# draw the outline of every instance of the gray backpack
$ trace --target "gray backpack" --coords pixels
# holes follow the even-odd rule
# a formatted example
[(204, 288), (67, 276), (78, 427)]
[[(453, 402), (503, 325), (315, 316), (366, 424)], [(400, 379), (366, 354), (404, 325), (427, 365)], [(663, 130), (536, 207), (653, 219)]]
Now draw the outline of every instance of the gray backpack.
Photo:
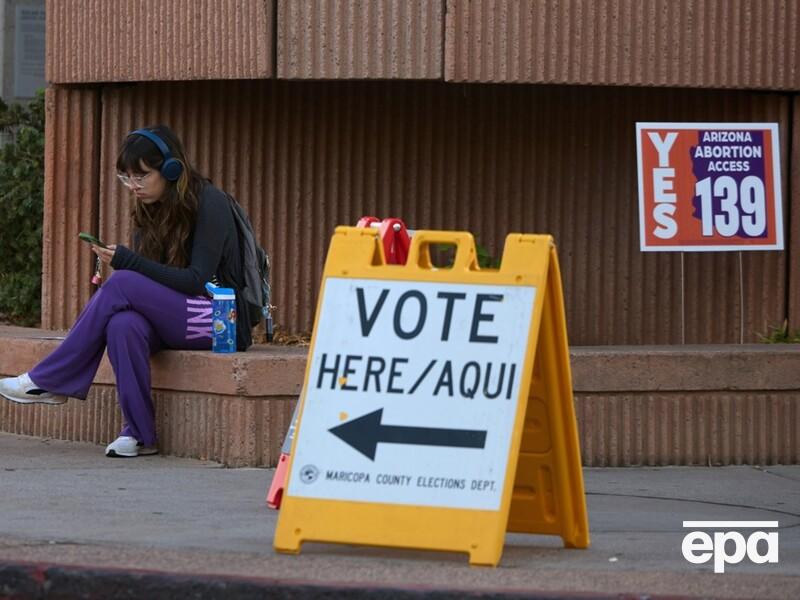
[(245, 210), (232, 196), (228, 195), (237, 231), (240, 250), (242, 255), (243, 280), (244, 286), (240, 291), (246, 307), (251, 325), (256, 327), (263, 317), (265, 320), (267, 341), (271, 342), (273, 338), (273, 324), (271, 312), (274, 307), (270, 303), (271, 288), (269, 283), (270, 267), (270, 259), (268, 253), (260, 246), (256, 242), (251, 223)]

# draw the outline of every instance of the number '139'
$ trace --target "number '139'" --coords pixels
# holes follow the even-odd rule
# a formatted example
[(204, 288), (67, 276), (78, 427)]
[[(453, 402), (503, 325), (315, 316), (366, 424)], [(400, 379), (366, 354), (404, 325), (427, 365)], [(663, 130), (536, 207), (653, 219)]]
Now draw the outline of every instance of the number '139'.
[[(720, 176), (713, 180), (710, 176), (695, 183), (695, 193), (701, 198), (702, 224), (702, 236), (714, 236), (714, 230), (723, 237), (730, 237), (736, 235), (740, 229), (749, 237), (757, 237), (764, 234), (767, 222), (765, 190), (762, 180), (755, 176), (746, 176), (739, 185), (731, 176)], [(712, 196), (719, 199), (719, 209), (715, 215), (712, 206)]]

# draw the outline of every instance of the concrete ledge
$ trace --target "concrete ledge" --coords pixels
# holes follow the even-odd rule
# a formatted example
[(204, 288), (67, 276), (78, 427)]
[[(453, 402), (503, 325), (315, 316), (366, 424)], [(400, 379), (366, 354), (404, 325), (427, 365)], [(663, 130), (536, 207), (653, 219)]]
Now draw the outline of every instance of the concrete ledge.
[(800, 390), (800, 344), (744, 344), (738, 345), (629, 346), (600, 346), (572, 348), (570, 352), (574, 391), (580, 392), (685, 391), (774, 390)]
[[(302, 386), (307, 352), (305, 348), (256, 345), (246, 352), (229, 354), (215, 354), (208, 352), (173, 350), (158, 353), (152, 360), (152, 384), (154, 389), (187, 392), (198, 392), (247, 397), (299, 395)], [(0, 372), (6, 375), (26, 372), (56, 348), (67, 332), (17, 327), (0, 327)], [(95, 385), (115, 385), (115, 378), (110, 364), (105, 356), (95, 379)]]
[[(632, 346), (578, 347), (570, 349), (574, 395), (583, 462), (588, 466), (774, 464), (800, 464), (800, 345)], [(153, 358), (153, 391), (162, 453), (213, 460), (234, 466), (274, 466), (304, 377), (307, 348), (256, 345), (247, 352), (225, 355), (191, 351), (164, 351)], [(110, 364), (104, 359), (87, 402), (71, 401), (59, 407), (0, 404), (0, 431), (106, 444), (115, 437), (121, 425)], [(65, 333), (23, 328), (0, 327), (0, 375), (13, 375), (30, 369), (58, 345)]]
[[(575, 393), (760, 390), (800, 390), (800, 344), (745, 344), (735, 345), (636, 346), (591, 346), (570, 348), (570, 359)], [(227, 355), (207, 352), (172, 350), (159, 353), (152, 360), (153, 388), (189, 392), (201, 392), (245, 396), (298, 395), (302, 387), (307, 355), (307, 348), (266, 345), (255, 345), (246, 352)], [(57, 347), (67, 332), (17, 327), (0, 327), (0, 373), (11, 374), (28, 370)], [(95, 380), (97, 384), (114, 385), (114, 375), (105, 357)]]

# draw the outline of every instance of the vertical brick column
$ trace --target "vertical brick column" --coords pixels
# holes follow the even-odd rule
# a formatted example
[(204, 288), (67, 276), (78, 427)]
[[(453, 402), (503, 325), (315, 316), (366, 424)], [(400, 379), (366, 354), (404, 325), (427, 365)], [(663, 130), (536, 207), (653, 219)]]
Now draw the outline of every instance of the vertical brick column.
[(790, 329), (800, 329), (800, 94), (795, 94), (792, 99), (791, 116), (791, 128), (792, 138), (789, 142), (791, 154), (788, 158), (788, 169), (789, 193), (784, 205), (786, 209), (784, 214), (786, 251), (788, 252), (788, 272), (787, 276), (789, 293), (787, 310)]
[(94, 264), (94, 256), (87, 245), (77, 238), (79, 231), (96, 232), (98, 223), (98, 207), (100, 120), (99, 90), (85, 88), (75, 89), (55, 86), (46, 90), (44, 217), (43, 228), (42, 318), (42, 327), (49, 329), (65, 329), (70, 326), (90, 296), (91, 290), (90, 281)]

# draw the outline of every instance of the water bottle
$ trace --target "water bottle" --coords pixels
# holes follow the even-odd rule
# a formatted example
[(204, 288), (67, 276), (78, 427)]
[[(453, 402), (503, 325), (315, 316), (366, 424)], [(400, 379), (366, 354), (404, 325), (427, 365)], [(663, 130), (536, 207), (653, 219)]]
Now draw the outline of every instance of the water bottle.
[(231, 288), (222, 288), (207, 282), (206, 288), (212, 296), (212, 351), (220, 353), (230, 353), (236, 351), (236, 313), (235, 290)]

